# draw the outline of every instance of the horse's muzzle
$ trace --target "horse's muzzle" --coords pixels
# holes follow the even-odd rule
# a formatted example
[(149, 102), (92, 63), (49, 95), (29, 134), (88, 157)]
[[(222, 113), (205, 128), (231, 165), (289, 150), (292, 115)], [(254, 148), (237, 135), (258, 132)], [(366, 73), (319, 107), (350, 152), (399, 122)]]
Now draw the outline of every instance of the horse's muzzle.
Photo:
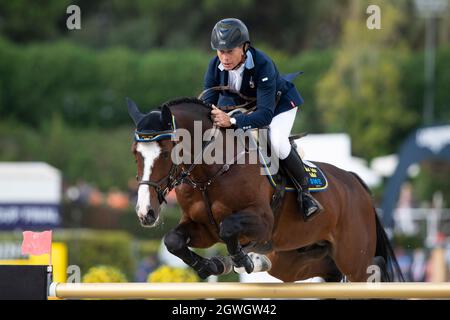
[(142, 226), (147, 227), (151, 227), (156, 223), (157, 219), (158, 218), (153, 209), (149, 209), (146, 215), (144, 216), (139, 215), (139, 219)]

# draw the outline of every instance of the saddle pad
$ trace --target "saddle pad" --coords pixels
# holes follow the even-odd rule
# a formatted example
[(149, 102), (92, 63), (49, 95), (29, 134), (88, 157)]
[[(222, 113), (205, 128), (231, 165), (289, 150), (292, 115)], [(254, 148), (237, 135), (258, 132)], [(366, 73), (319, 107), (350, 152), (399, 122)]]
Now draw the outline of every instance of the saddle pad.
[[(309, 188), (310, 192), (316, 192), (325, 191), (328, 186), (328, 182), (322, 170), (318, 166), (311, 162), (303, 159), (305, 170), (309, 176)], [(278, 172), (275, 176), (271, 174), (269, 169), (267, 167), (267, 163), (265, 157), (264, 158), (260, 152), (260, 159), (262, 160), (263, 166), (265, 169), (266, 175), (269, 181), (274, 188), (278, 187), (276, 182), (281, 180), (277, 177), (282, 174), (280, 170)], [(286, 177), (288, 182), (286, 187), (286, 191), (291, 192), (296, 191), (296, 190), (292, 183), (290, 177)]]

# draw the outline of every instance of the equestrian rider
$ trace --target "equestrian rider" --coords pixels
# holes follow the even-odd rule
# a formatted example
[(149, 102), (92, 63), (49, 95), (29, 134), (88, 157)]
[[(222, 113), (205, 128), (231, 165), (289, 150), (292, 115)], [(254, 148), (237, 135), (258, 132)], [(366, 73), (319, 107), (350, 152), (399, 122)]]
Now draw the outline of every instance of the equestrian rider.
[(213, 105), (212, 116), (215, 125), (224, 128), (232, 127), (244, 130), (269, 126), (269, 134), (272, 150), (279, 158), (283, 166), (297, 183), (295, 183), (298, 193), (297, 199), (306, 219), (322, 210), (322, 206), (309, 194), (308, 178), (301, 158), (295, 149), (291, 147), (289, 137), (295, 118), (298, 107), (302, 104), (303, 100), (293, 84), (281, 77), (273, 61), (262, 52), (250, 46), (249, 32), (244, 23), (238, 19), (228, 18), (218, 21), (212, 30), (211, 41), (211, 48), (217, 51), (217, 56), (210, 61), (205, 77), (204, 90), (218, 86), (226, 86), (248, 97), (256, 97), (256, 110), (250, 114), (239, 114), (231, 116), (214, 106), (238, 105), (233, 97), (237, 97), (236, 94), (211, 90), (204, 95), (203, 100)]

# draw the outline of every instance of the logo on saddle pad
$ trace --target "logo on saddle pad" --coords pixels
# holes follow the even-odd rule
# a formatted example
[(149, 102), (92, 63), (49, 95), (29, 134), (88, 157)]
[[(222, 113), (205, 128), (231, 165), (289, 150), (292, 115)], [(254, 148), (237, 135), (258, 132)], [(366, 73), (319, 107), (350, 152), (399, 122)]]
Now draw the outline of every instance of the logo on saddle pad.
[(303, 160), (305, 169), (309, 176), (309, 188), (313, 191), (319, 191), (323, 190), (327, 188), (327, 181), (321, 169), (314, 164), (308, 161)]

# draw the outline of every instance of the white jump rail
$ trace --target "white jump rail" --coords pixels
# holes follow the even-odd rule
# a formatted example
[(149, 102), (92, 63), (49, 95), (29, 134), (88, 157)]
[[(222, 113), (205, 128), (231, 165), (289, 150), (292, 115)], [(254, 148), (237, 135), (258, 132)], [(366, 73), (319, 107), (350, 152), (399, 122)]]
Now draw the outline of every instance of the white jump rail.
[(237, 299), (244, 298), (303, 298), (370, 299), (374, 298), (397, 299), (415, 298), (420, 299), (450, 299), (450, 283), (51, 283), (48, 296), (67, 299), (95, 298), (118, 299), (170, 298), (190, 299), (223, 298)]

